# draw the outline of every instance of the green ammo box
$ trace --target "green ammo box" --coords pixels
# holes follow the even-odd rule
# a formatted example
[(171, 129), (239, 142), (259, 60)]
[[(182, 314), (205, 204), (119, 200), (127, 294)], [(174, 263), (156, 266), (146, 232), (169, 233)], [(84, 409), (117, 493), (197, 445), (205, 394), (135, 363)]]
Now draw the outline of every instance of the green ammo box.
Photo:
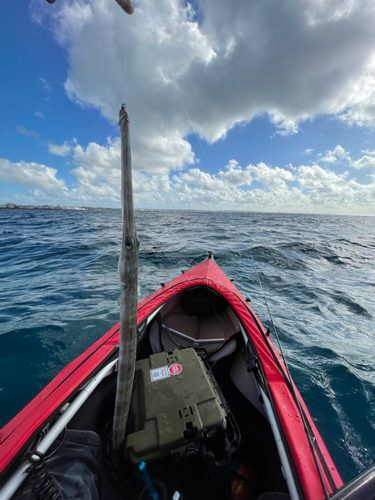
[(138, 464), (143, 461), (148, 462), (177, 453), (184, 456), (187, 447), (199, 441), (199, 433), (204, 427), (209, 433), (220, 425), (226, 428), (226, 414), (218, 394), (210, 379), (203, 362), (192, 348), (159, 353), (136, 363), (136, 367), (133, 392), (131, 404), (131, 411), (135, 418), (135, 431), (127, 435), (125, 445), (125, 458), (129, 457), (134, 464)]

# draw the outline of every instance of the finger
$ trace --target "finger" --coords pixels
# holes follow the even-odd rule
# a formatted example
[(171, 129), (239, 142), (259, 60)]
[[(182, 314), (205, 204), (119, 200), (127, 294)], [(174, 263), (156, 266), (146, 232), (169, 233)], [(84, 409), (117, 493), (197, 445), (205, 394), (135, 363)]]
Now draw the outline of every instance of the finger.
[(116, 0), (116, 1), (119, 5), (126, 13), (130, 15), (133, 14), (134, 10), (134, 8), (131, 0)]

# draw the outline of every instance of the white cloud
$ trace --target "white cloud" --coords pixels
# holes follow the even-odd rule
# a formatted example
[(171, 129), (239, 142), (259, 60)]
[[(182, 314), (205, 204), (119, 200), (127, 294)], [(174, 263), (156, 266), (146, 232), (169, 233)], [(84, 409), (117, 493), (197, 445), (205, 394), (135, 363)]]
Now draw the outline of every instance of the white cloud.
[(50, 155), (51, 154), (61, 156), (66, 156), (70, 154), (72, 147), (70, 143), (66, 141), (65, 141), (63, 145), (59, 145), (49, 144), (48, 146)]
[[(317, 0), (274, 2), (270, 0), (256, 2), (205, 0), (198, 5), (200, 24), (196, 22), (192, 7), (179, 0), (140, 1), (132, 17), (126, 16), (112, 0), (73, 0), (57, 4), (49, 20), (57, 41), (68, 51), (69, 68), (65, 88), (69, 98), (83, 106), (95, 107), (114, 124), (117, 119), (118, 110), (125, 93), (131, 120), (136, 169), (165, 174), (194, 162), (193, 154), (185, 137), (194, 131), (210, 142), (224, 138), (230, 128), (266, 113), (281, 136), (296, 133), (304, 120), (327, 114), (340, 118), (350, 125), (375, 126), (375, 11), (372, 0)], [(190, 116), (185, 115), (184, 106)]]
[(340, 145), (338, 145), (333, 149), (335, 150), (328, 150), (325, 152), (325, 156), (320, 156), (320, 161), (322, 161), (326, 163), (330, 163), (332, 164), (337, 162), (338, 161), (342, 161), (347, 160), (349, 163), (351, 160), (350, 154)]
[(38, 164), (33, 162), (29, 163), (22, 161), (14, 163), (8, 160), (0, 158), (0, 180), (13, 184), (34, 188), (40, 188), (52, 192), (67, 193), (66, 185), (64, 181), (56, 178), (57, 170), (46, 166)]
[(194, 155), (192, 148), (189, 142), (180, 137), (178, 132), (171, 133), (167, 136), (156, 135), (156, 132), (153, 136), (137, 137), (133, 144), (134, 148), (133, 163), (135, 169), (151, 173), (163, 174), (167, 174), (172, 170), (179, 170), (186, 166), (195, 162)]
[(352, 166), (357, 169), (363, 169), (361, 168), (375, 170), (375, 156), (371, 156), (365, 155), (363, 157), (356, 161), (354, 161)]
[(298, 125), (303, 119), (303, 117), (297, 118), (289, 118), (280, 111), (274, 111), (269, 113), (270, 121), (276, 126), (277, 130), (276, 135), (286, 136), (298, 133), (299, 129)]
[(317, 165), (309, 166), (305, 166), (301, 165), (298, 170), (298, 181), (301, 188), (314, 190), (317, 189), (321, 192), (334, 192), (336, 188), (341, 188), (347, 184), (345, 180), (348, 176), (348, 173), (338, 174), (328, 170), (326, 170)]
[(34, 116), (39, 117), (43, 119), (45, 118), (43, 114), (44, 113), (42, 113), (38, 111), (37, 110), (34, 114)]
[(22, 126), (17, 126), (17, 132), (22, 135), (29, 137), (35, 138), (36, 139), (38, 138), (38, 134), (35, 130), (31, 129), (29, 130)]
[(287, 189), (287, 185), (285, 181), (293, 181), (295, 177), (292, 172), (278, 167), (271, 167), (262, 162), (255, 166), (249, 166), (248, 169), (252, 172), (254, 176), (258, 181), (263, 183), (266, 187), (274, 191), (281, 191)]
[(299, 167), (298, 183), (301, 188), (308, 191), (309, 198), (312, 208), (319, 207), (322, 212), (328, 211), (332, 211), (340, 213), (370, 213), (374, 211), (375, 207), (375, 182), (367, 184), (362, 184), (352, 179), (348, 179), (348, 172), (339, 174), (323, 169), (316, 164), (310, 167), (304, 166)]
[(307, 155), (311, 155), (312, 153), (315, 149), (308, 148), (308, 150), (307, 148), (304, 152), (303, 150), (303, 154)]
[[(118, 110), (124, 95), (124, 84), (129, 95), (134, 99), (126, 98), (132, 126), (132, 140), (135, 169), (165, 173), (194, 162), (194, 156), (190, 145), (184, 138), (190, 127), (187, 116), (181, 116), (182, 108), (176, 83), (193, 61), (200, 60), (207, 62), (216, 55), (206, 43), (205, 38), (194, 23), (189, 21), (191, 14), (190, 9), (177, 9), (173, 1), (151, 6), (147, 13), (151, 20), (152, 33), (141, 10), (137, 9), (130, 24), (114, 1), (106, 2), (94, 2), (90, 5), (81, 3), (72, 6), (66, 5), (59, 13), (55, 20), (55, 33), (58, 41), (69, 49), (71, 66), (65, 88), (70, 98), (83, 106), (91, 105), (100, 109), (103, 115), (113, 122), (117, 121)], [(165, 61), (159, 56), (163, 51), (166, 55)], [(124, 66), (128, 69), (125, 79)], [(99, 29), (101, 37), (96, 36)], [(125, 65), (125, 51), (127, 56)]]
[(375, 182), (367, 184), (361, 184), (349, 178), (349, 173), (338, 174), (315, 165), (298, 167), (295, 172), (261, 163), (257, 165), (250, 165), (243, 169), (236, 164), (236, 170), (242, 173), (242, 178), (248, 183), (255, 180), (263, 184), (264, 188), (242, 189), (245, 183), (238, 179), (235, 187), (221, 181), (221, 177), (228, 170), (221, 171), (216, 175), (210, 175), (195, 168), (187, 172), (175, 175), (170, 187), (169, 200), (177, 206), (193, 208), (230, 209), (238, 210), (283, 211), (334, 213), (372, 213), (375, 208)]
[(217, 192), (229, 191), (233, 188), (236, 188), (242, 186), (250, 186), (253, 180), (249, 168), (244, 170), (241, 168), (235, 160), (231, 160), (224, 171), (219, 171), (217, 175), (212, 175), (197, 168), (189, 169), (188, 172), (174, 176), (174, 180), (180, 183), (182, 182), (190, 186), (198, 186), (208, 191)]
[(120, 138), (112, 140), (108, 137), (107, 144), (102, 146), (95, 143), (91, 143), (85, 148), (78, 144), (74, 147), (73, 154), (73, 161), (76, 166), (71, 172), (76, 176), (78, 181), (77, 190), (86, 200), (93, 200), (97, 199), (98, 203), (109, 202), (118, 204), (120, 201), (120, 165), (121, 161)]
[[(119, 206), (121, 202), (120, 197), (120, 167), (121, 161), (120, 138), (112, 139), (108, 137), (106, 145), (100, 145), (96, 143), (91, 143), (85, 148), (77, 144), (73, 150), (73, 162), (77, 166), (70, 171), (77, 177), (77, 183), (76, 194), (82, 197), (86, 201), (91, 202), (102, 203), (105, 207), (109, 204), (113, 206)], [(150, 175), (144, 172), (140, 172), (133, 168), (133, 186), (135, 203), (166, 203), (162, 196), (169, 191), (170, 181), (168, 175), (164, 174), (161, 167), (156, 175)], [(135, 162), (133, 157), (133, 167)]]
[[(348, 172), (339, 174), (316, 165), (293, 167), (293, 171), (263, 163), (241, 167), (236, 160), (231, 160), (226, 167), (221, 169), (215, 174), (209, 174), (196, 167), (173, 175), (141, 172), (137, 170), (133, 170), (134, 199), (137, 207), (181, 208), (238, 210), (339, 213), (370, 213), (375, 211), (375, 181), (364, 184), (352, 179)], [(109, 139), (106, 144), (89, 143), (85, 148), (76, 143), (72, 148), (72, 161), (74, 165), (71, 172), (76, 178), (73, 188), (68, 189), (63, 179), (58, 179), (56, 169), (34, 163), (19, 162), (13, 163), (4, 159), (0, 160), (0, 180), (29, 188), (26, 194), (8, 201), (39, 204), (46, 203), (85, 206), (120, 206), (120, 158), (119, 139)], [(374, 168), (372, 161), (373, 157), (365, 156), (359, 162), (357, 168)]]
[(51, 91), (51, 87), (50, 85), (44, 78), (40, 77), (39, 76), (38, 80), (42, 85), (45, 90), (50, 91)]
[(370, 56), (371, 58), (364, 70), (363, 74), (358, 79), (353, 81), (353, 85), (342, 91), (340, 96), (342, 104), (340, 112), (338, 115), (339, 119), (350, 126), (356, 125), (365, 127), (367, 126), (374, 127), (375, 123), (375, 73), (374, 69), (375, 65), (374, 49)]
[(225, 168), (225, 171), (220, 171), (217, 176), (223, 181), (224, 181), (226, 185), (231, 187), (250, 186), (252, 182), (251, 172), (249, 166), (245, 171), (241, 168), (236, 160), (232, 159), (229, 163)]

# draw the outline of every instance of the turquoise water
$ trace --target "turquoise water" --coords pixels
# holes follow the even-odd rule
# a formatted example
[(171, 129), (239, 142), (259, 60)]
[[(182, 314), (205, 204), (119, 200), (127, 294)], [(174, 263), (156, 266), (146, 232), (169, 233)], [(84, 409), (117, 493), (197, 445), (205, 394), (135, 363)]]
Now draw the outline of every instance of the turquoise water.
[[(244, 295), (251, 298), (253, 308), (266, 327), (271, 325), (254, 268), (258, 271), (293, 377), (344, 480), (349, 480), (375, 461), (375, 298), (375, 217), (167, 211), (137, 211), (137, 227), (141, 242), (140, 259), (140, 296), (145, 297), (186, 269), (202, 261), (210, 249), (214, 252), (216, 261)], [(121, 211), (68, 211), (0, 210), (0, 353), (0, 426), (4, 425), (26, 404), (68, 363), (81, 353), (119, 320), (117, 300), (119, 293), (117, 266), (121, 233)]]

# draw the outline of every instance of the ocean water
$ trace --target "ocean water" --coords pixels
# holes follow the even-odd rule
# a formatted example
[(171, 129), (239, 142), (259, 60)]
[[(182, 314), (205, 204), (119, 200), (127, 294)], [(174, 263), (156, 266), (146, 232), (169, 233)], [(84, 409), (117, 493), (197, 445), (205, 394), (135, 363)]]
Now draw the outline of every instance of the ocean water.
[[(270, 320), (257, 278), (258, 272), (293, 377), (344, 481), (348, 481), (375, 461), (375, 263), (375, 217), (213, 212), (163, 211), (136, 211), (137, 227), (141, 242), (139, 274), (140, 296), (146, 297), (166, 282), (204, 259), (208, 250), (213, 250), (216, 261), (245, 297), (251, 297), (252, 307), (265, 326), (270, 326)], [(68, 363), (81, 353), (118, 321), (119, 282), (117, 268), (121, 236), (121, 214), (119, 210), (94, 211), (0, 210), (0, 428), (13, 417)]]

